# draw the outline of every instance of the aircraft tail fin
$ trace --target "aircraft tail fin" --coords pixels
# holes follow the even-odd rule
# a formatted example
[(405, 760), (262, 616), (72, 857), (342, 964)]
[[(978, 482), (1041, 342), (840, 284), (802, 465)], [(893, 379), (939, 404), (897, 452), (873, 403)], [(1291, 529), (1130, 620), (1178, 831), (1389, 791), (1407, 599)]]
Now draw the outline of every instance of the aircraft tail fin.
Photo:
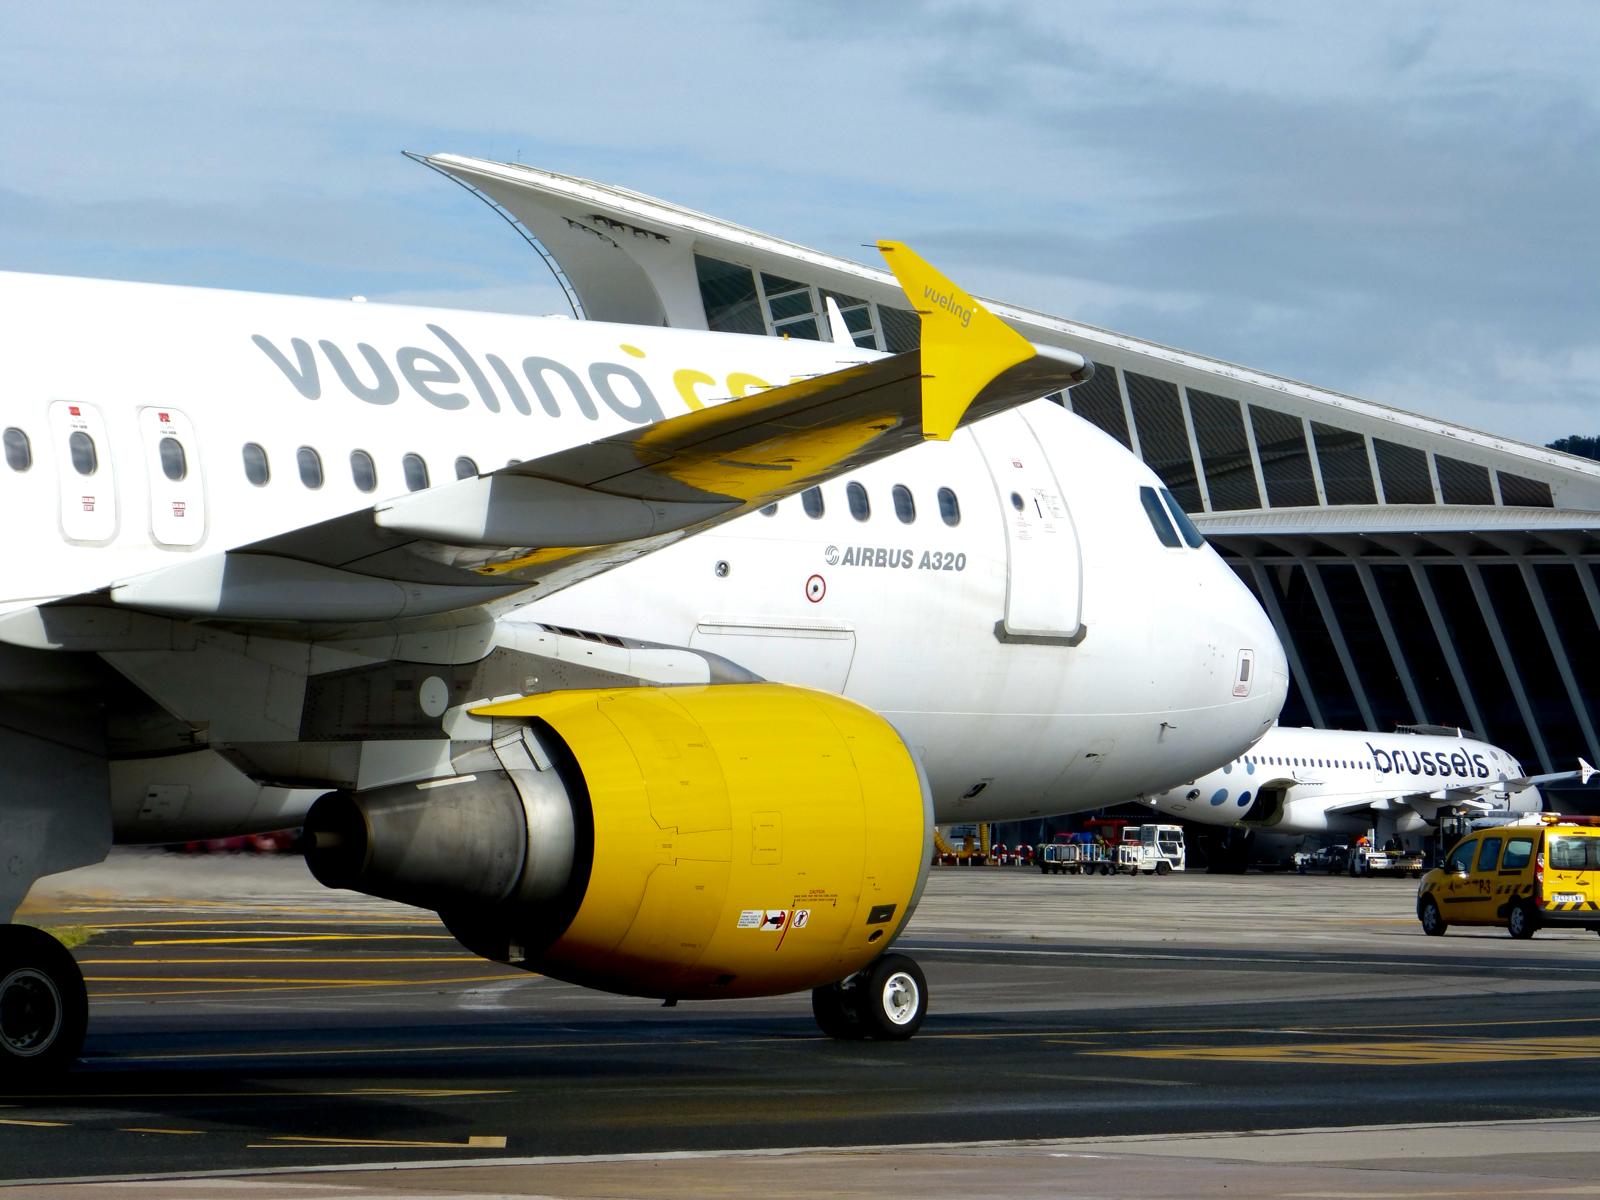
[(1591, 777), (1596, 773), (1596, 769), (1581, 757), (1578, 759), (1580, 784), (1587, 785)]

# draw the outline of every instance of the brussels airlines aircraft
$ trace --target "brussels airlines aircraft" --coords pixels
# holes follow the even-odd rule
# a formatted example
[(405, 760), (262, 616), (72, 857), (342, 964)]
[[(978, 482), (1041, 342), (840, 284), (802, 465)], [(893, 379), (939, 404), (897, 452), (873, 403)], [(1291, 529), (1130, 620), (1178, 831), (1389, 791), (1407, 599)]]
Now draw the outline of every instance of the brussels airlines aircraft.
[(1448, 809), (1514, 813), (1540, 812), (1542, 800), (1536, 785), (1578, 777), (1586, 784), (1594, 770), (1581, 759), (1579, 771), (1529, 776), (1510, 754), (1491, 744), (1466, 737), (1458, 728), (1422, 727), (1391, 734), (1273, 727), (1248, 752), (1194, 781), (1149, 801), (1162, 812), (1205, 824), (1245, 827), (1277, 833), (1358, 835), (1374, 829), (1380, 845), (1391, 836), (1427, 831)]
[[(1025, 402), (1086, 378), (1093, 367), (1073, 354), (1034, 348), (907, 249), (882, 245), (923, 320), (921, 349), (893, 357), (828, 343), (0, 274), (8, 373), (0, 402), (5, 570), (0, 594), (0, 921), (40, 875), (103, 859), (111, 843), (164, 841), (305, 823), (310, 867), (323, 882), (430, 907), (477, 954), (592, 987), (673, 1000), (811, 990), (819, 1023), (833, 1036), (909, 1038), (926, 1008), (917, 964), (887, 950), (910, 916), (926, 875), (934, 821), (1056, 812), (1168, 787), (1244, 750), (1274, 720), (1287, 686), (1283, 654), (1261, 610), (1141, 463), (1055, 404)], [(80, 1048), (86, 1011), (81, 977), (60, 944), (33, 929), (0, 924), (0, 1076), (64, 1066)]]

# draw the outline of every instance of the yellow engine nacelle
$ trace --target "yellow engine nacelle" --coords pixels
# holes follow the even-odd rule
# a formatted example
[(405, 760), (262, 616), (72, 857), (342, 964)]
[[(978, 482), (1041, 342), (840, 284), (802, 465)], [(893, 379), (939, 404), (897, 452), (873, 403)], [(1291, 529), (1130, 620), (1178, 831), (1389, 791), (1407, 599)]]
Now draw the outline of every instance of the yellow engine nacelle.
[(913, 911), (931, 858), (932, 812), (926, 781), (900, 736), (877, 714), (836, 696), (774, 684), (731, 684), (667, 689), (637, 688), (554, 693), (480, 708), (496, 724), (493, 744), (457, 759), (458, 776), (320, 800), (308, 818), (308, 863), (323, 882), (436, 908), (457, 938), (480, 954), (583, 985), (630, 994), (683, 999), (785, 993), (839, 980), (873, 961), (897, 935)]

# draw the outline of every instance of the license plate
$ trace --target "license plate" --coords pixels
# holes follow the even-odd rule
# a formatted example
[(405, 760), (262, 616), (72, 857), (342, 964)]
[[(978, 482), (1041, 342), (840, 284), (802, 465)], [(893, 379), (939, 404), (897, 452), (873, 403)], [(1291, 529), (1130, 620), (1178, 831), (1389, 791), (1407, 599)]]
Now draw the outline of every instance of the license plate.
[(1554, 903), (1582, 903), (1586, 897), (1581, 893), (1559, 892), (1553, 894), (1552, 899)]

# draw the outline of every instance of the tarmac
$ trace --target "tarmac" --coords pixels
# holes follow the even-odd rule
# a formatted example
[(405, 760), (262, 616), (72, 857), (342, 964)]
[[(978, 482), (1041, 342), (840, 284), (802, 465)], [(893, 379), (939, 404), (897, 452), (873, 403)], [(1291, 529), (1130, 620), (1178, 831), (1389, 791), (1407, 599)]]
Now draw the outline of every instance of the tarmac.
[(1285, 876), (1055, 877), (1020, 868), (937, 869), (900, 948), (924, 964), (933, 1000), (925, 1030), (906, 1045), (835, 1043), (817, 1034), (804, 996), (662, 1008), (642, 1000), (596, 994), (468, 956), (429, 913), (319, 887), (292, 856), (198, 856), (136, 852), (43, 882), (23, 919), (87, 937), (77, 949), (94, 1006), (83, 1065), (58, 1088), (0, 1097), (0, 1196), (228, 1196), (854, 1196), (1387, 1196), (1600, 1194), (1600, 938), (1550, 931), (1524, 943), (1488, 929), (1424, 938), (1414, 917), (1414, 881)]

